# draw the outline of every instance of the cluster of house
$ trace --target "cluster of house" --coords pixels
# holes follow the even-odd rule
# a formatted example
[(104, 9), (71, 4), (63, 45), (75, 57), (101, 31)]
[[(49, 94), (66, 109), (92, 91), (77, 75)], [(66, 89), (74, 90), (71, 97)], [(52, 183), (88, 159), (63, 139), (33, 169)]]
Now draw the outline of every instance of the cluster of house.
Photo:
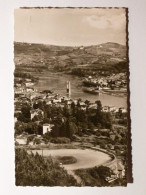
[(18, 94), (28, 92), (34, 92), (34, 87), (33, 89), (34, 83), (31, 79), (26, 79), (28, 78), (24, 79), (20, 78), (15, 78), (14, 82), (15, 84), (14, 83), (15, 94)]
[[(85, 102), (80, 99), (72, 99), (71, 100), (70, 95), (65, 96), (61, 96), (57, 94), (55, 94), (48, 90), (45, 90), (41, 92), (38, 92), (37, 90), (30, 86), (34, 85), (33, 84), (30, 79), (27, 79), (25, 85), (26, 86), (18, 86), (18, 84), (15, 88), (15, 97), (14, 101), (15, 109), (15, 114), (20, 113), (21, 113), (22, 104), (27, 103), (31, 106), (31, 120), (36, 116), (42, 116), (42, 118), (44, 114), (42, 110), (40, 109), (33, 109), (33, 104), (38, 104), (39, 102), (43, 102), (45, 101), (47, 106), (48, 105), (63, 108), (66, 106), (67, 108), (71, 108), (72, 105), (77, 106), (82, 110), (86, 110), (87, 108), (92, 110), (96, 110), (97, 108), (97, 104), (95, 103)], [(113, 106), (103, 106), (102, 109), (103, 112), (117, 112), (121, 111), (123, 113), (128, 111), (124, 108), (117, 108)], [(47, 133), (45, 132), (51, 131), (52, 126), (49, 124), (44, 124), (43, 127), (43, 133)], [(15, 121), (17, 121), (17, 119), (15, 116)]]
[(84, 83), (90, 84), (94, 86), (97, 85), (103, 88), (104, 87), (113, 87), (117, 88), (122, 87), (126, 87), (127, 83), (126, 74), (124, 73), (119, 73), (117, 74), (113, 74), (109, 76), (105, 77), (101, 77), (99, 78), (90, 76), (87, 78), (85, 78)]
[(127, 109), (123, 107), (117, 108), (114, 106), (104, 106), (103, 108), (102, 106), (102, 111), (105, 112), (116, 112), (114, 113), (118, 112), (125, 113), (127, 112)]

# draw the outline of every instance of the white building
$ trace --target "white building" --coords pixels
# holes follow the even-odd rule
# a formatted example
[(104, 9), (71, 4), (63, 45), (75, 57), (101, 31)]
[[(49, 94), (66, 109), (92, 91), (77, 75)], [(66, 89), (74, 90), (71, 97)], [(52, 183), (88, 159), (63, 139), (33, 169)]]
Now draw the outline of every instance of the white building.
[(118, 109), (120, 110), (119, 111), (123, 112), (121, 113), (126, 113), (127, 111), (128, 110), (123, 107), (122, 107)]
[(53, 99), (53, 103), (61, 103), (61, 98), (57, 99)]
[(25, 83), (26, 88), (27, 87), (32, 86), (35, 84), (31, 82), (29, 82)]
[(31, 82), (31, 79), (24, 79), (28, 82)]
[(43, 116), (44, 114), (44, 112), (42, 110), (38, 109), (34, 110), (31, 110), (31, 121), (34, 117), (35, 116), (40, 116), (38, 115)]
[(52, 126), (55, 126), (51, 124), (46, 124), (48, 123), (44, 124), (43, 125), (43, 134), (48, 133), (46, 132), (51, 132), (52, 128)]
[(109, 106), (105, 106), (103, 107), (102, 108), (102, 112), (109, 112)]
[(34, 92), (34, 89), (32, 88), (26, 88), (26, 92)]
[(78, 103), (80, 104), (81, 110), (86, 110), (86, 104), (83, 102)]
[(46, 100), (46, 104), (48, 105), (52, 105), (52, 101), (50, 100)]
[(109, 111), (111, 112), (115, 112), (116, 111), (116, 107), (114, 106), (109, 106)]

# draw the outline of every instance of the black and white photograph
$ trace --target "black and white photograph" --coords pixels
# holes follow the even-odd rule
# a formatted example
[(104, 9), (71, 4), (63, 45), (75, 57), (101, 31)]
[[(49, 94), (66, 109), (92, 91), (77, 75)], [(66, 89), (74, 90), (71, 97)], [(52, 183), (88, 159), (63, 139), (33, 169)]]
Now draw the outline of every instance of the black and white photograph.
[(28, 8), (18, 8), (14, 10), (14, 62), (15, 66), (14, 75), (14, 132), (15, 154), (15, 186), (61, 186), (69, 187), (74, 186), (79, 187), (92, 186), (101, 187), (109, 187), (122, 186), (126, 187), (132, 177), (131, 158), (131, 136), (130, 107), (129, 76), (128, 21), (128, 8)]

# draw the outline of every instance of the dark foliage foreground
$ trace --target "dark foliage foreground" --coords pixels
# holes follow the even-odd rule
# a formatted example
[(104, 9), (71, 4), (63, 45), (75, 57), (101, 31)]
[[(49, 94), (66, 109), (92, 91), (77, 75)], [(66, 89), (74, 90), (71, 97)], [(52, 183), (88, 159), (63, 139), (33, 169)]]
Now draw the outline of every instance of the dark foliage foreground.
[(107, 186), (109, 185), (107, 181), (106, 182), (105, 178), (110, 176), (111, 175), (111, 171), (110, 168), (102, 166), (98, 167), (96, 167), (88, 169), (82, 169), (76, 170), (76, 174), (79, 175), (84, 182), (85, 186)]
[(67, 172), (56, 163), (54, 163), (50, 157), (46, 159), (45, 159), (41, 156), (38, 154), (28, 154), (25, 150), (21, 149), (16, 149), (15, 155), (15, 160), (16, 168), (15, 166), (16, 180), (16, 185), (19, 186), (77, 186), (76, 180), (71, 176), (67, 174)]
[(103, 166), (99, 166), (101, 167), (97, 167), (86, 169), (82, 169), (76, 170), (76, 174), (81, 178), (84, 183), (85, 186), (96, 186), (100, 187), (109, 186), (113, 187), (114, 186), (126, 186), (127, 184), (126, 178), (119, 179), (119, 178), (112, 182), (113, 183), (109, 183), (106, 181), (106, 177), (110, 177), (113, 173), (111, 169), (107, 167)]

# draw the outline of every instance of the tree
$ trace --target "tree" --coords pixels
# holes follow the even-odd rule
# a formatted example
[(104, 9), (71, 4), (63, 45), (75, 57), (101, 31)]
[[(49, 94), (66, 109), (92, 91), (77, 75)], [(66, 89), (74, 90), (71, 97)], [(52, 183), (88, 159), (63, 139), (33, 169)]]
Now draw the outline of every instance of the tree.
[(17, 121), (15, 124), (15, 135), (19, 135), (23, 133), (25, 131), (27, 124), (20, 121)]
[(50, 118), (44, 118), (43, 121), (43, 123), (50, 123), (51, 122)]
[(67, 138), (68, 136), (71, 140), (72, 138), (72, 137), (78, 130), (76, 124), (72, 122), (69, 122), (69, 125), (68, 123), (66, 129), (67, 127)]
[(31, 142), (32, 142), (35, 136), (36, 135), (29, 135), (31, 136), (27, 137), (27, 145)]
[(34, 103), (33, 105), (33, 109), (38, 109), (39, 107), (37, 103)]
[(85, 103), (88, 107), (90, 103), (90, 101), (89, 100), (85, 100)]
[(80, 106), (81, 108), (80, 103), (82, 100), (80, 97), (77, 102), (77, 107), (80, 108)]
[(89, 121), (88, 123), (88, 127), (92, 132), (94, 129), (95, 128), (93, 123)]
[(56, 124), (52, 127), (51, 135), (54, 137), (59, 137), (60, 135), (60, 128), (61, 130), (60, 125)]
[(65, 103), (63, 110), (63, 115), (68, 118), (70, 115), (69, 109), (68, 109), (66, 104)]
[(66, 122), (62, 123), (60, 130), (60, 136), (63, 137), (67, 137), (67, 133)]
[(44, 103), (41, 101), (39, 101), (38, 104), (38, 108), (42, 110), (44, 110)]
[(22, 115), (26, 118), (30, 119), (30, 106), (28, 105), (26, 105), (22, 107), (21, 110)]
[(25, 122), (26, 123), (30, 121), (30, 106), (28, 104), (24, 104), (26, 105), (23, 105), (21, 109), (21, 113), (19, 113), (18, 118), (17, 116), (18, 121)]
[(104, 113), (105, 115), (105, 120), (106, 120), (105, 124), (105, 128), (111, 129), (112, 127), (112, 118), (111, 113), (107, 112), (109, 113)]
[(104, 178), (105, 179), (107, 177), (111, 176), (112, 171), (111, 170), (109, 167), (101, 166), (99, 168), (98, 166), (98, 171), (100, 178)]
[(95, 116), (93, 117), (93, 121), (95, 125), (101, 124), (102, 117), (103, 115), (101, 111), (102, 111), (102, 106), (101, 101), (97, 100), (95, 103), (97, 104), (97, 107)]
[(15, 170), (16, 182), (16, 186), (76, 186), (78, 185), (75, 179), (70, 175), (68, 175), (67, 171), (63, 169), (65, 168), (60, 167), (58, 163), (53, 161), (51, 157), (47, 157), (47, 159), (44, 158), (37, 153), (35, 154), (31, 153), (29, 154), (23, 149), (16, 149), (15, 152)]
[(102, 105), (100, 100), (98, 100), (94, 102), (97, 104), (97, 112), (101, 112), (102, 110)]
[(75, 115), (76, 110), (75, 105), (75, 103), (73, 102), (71, 103), (72, 115)]
[(33, 143), (33, 144), (37, 144), (37, 145), (41, 143), (40, 139), (38, 138), (34, 138)]
[(75, 108), (75, 103), (73, 101), (71, 104), (71, 109), (74, 110)]
[(40, 124), (39, 123), (37, 130), (39, 132), (36, 132), (40, 135), (44, 134), (43, 133), (43, 126)]
[(78, 130), (78, 129), (75, 123), (73, 122), (68, 118), (69, 119), (66, 119), (64, 123), (63, 122), (60, 128), (60, 132), (59, 135), (63, 137), (67, 137), (71, 139), (72, 139), (73, 134), (75, 134)]
[(76, 115), (75, 115), (77, 122), (80, 122), (87, 123), (87, 116), (85, 112), (83, 110), (77, 109)]
[(32, 122), (39, 121), (39, 117), (36, 115), (32, 118)]
[(39, 134), (40, 130), (39, 127), (40, 129), (40, 125), (36, 125), (38, 124), (34, 122), (31, 122), (27, 123), (27, 125), (25, 131), (26, 132), (30, 134)]

